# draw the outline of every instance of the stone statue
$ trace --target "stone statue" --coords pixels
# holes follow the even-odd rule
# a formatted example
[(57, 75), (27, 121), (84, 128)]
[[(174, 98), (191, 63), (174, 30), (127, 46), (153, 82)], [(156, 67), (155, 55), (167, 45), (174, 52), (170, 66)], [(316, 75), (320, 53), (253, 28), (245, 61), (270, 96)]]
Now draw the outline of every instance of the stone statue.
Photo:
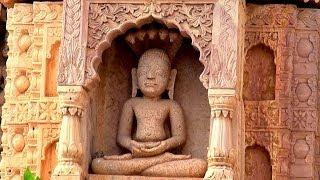
[[(133, 85), (132, 98), (125, 102), (119, 124), (117, 139), (118, 144), (132, 153), (122, 155), (106, 156), (94, 159), (92, 163), (92, 169), (94, 173), (101, 174), (124, 175), (160, 176), (167, 177), (203, 177), (207, 168), (207, 164), (205, 160), (199, 159), (191, 159), (191, 155), (179, 155), (171, 153), (170, 151), (180, 147), (186, 142), (186, 133), (184, 120), (182, 110), (179, 104), (173, 100), (174, 83), (176, 74), (176, 70), (171, 70), (171, 64), (168, 56), (163, 50), (157, 49), (148, 49), (141, 57), (139, 61), (138, 69), (132, 69)], [(135, 97), (137, 93), (139, 88), (144, 97)], [(170, 99), (161, 98), (167, 90)], [(136, 128), (133, 128), (133, 123), (136, 118)]]

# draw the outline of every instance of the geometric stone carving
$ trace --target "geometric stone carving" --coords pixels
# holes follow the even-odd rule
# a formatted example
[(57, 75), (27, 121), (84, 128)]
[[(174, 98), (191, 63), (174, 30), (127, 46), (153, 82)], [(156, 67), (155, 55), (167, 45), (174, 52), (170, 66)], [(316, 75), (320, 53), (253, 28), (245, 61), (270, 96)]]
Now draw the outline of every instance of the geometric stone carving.
[(246, 121), (246, 130), (251, 130), (258, 129), (263, 128), (261, 129), (266, 129), (280, 126), (279, 115), (279, 104), (275, 101), (246, 101), (244, 102), (244, 106)]
[(309, 148), (310, 150), (309, 146), (305, 140), (300, 139), (296, 141), (293, 148), (294, 150), (295, 157), (299, 159), (305, 159), (308, 153), (309, 153)]
[[(312, 174), (315, 166), (313, 158), (317, 156), (313, 151), (314, 143), (313, 139), (317, 136), (318, 116), (319, 104), (317, 99), (318, 89), (317, 78), (319, 71), (317, 64), (319, 57), (315, 50), (319, 49), (319, 38), (318, 34), (319, 24), (318, 18), (320, 14), (318, 10), (312, 9), (300, 9), (293, 5), (268, 5), (264, 6), (248, 5), (248, 19), (247, 23), (246, 52), (249, 52), (252, 47), (260, 43), (267, 44), (274, 52), (274, 61), (276, 65), (275, 76), (275, 106), (265, 111), (261, 110), (260, 103), (245, 101), (246, 121), (246, 142), (255, 142), (251, 139), (266, 139), (261, 135), (268, 132), (272, 135), (273, 143), (263, 140), (258, 142), (270, 152), (272, 161), (272, 177), (311, 178), (318, 178)], [(279, 114), (274, 118), (270, 118), (265, 121), (261, 121), (261, 113), (268, 114)]]
[[(44, 68), (47, 64), (47, 59), (58, 62), (57, 56), (58, 52), (53, 52), (50, 54), (51, 47), (55, 42), (60, 40), (61, 32), (61, 23), (62, 3), (37, 2), (32, 4), (15, 4), (13, 8), (7, 10), (7, 30), (9, 34), (7, 40), (7, 44), (9, 48), (6, 71), (5, 102), (2, 108), (2, 118), (1, 127), (3, 131), (2, 142), (3, 149), (0, 167), (1, 178), (7, 179), (20, 177), (23, 173), (24, 169), (28, 167), (39, 176), (41, 174), (45, 174), (53, 169), (48, 168), (47, 163), (51, 163), (46, 156), (46, 149), (51, 143), (56, 141), (59, 135), (59, 128), (61, 120), (61, 115), (58, 110), (59, 104), (57, 96), (47, 97), (45, 94), (45, 84), (48, 83), (45, 77), (49, 76)], [(53, 81), (53, 86), (58, 86)]]
[(297, 52), (300, 57), (304, 58), (308, 58), (312, 51), (313, 51), (314, 47), (311, 41), (305, 38), (301, 38), (298, 42), (297, 47)]

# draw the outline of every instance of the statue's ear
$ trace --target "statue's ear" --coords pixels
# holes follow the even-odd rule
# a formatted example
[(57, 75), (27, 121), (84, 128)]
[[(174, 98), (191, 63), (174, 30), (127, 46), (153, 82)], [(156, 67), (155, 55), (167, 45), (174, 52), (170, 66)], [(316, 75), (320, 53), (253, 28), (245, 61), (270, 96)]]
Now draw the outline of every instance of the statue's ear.
[(172, 69), (170, 73), (170, 78), (167, 86), (168, 94), (169, 98), (172, 99), (173, 99), (174, 90), (174, 86), (176, 77), (177, 71), (176, 69)]
[(136, 97), (138, 88), (137, 73), (137, 69), (135, 68), (133, 68), (131, 72), (132, 78), (132, 97)]

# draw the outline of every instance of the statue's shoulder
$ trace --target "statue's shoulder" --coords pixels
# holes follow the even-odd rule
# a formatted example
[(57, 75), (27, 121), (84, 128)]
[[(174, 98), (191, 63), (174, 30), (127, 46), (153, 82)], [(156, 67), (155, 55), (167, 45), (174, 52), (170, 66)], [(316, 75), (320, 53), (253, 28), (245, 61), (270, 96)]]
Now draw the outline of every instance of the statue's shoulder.
[(166, 102), (167, 100), (168, 105), (170, 105), (170, 107), (175, 108), (181, 108), (180, 104), (176, 101), (171, 99), (167, 99)]
[(139, 97), (131, 97), (133, 98), (129, 98), (129, 99), (125, 101), (125, 106), (131, 106), (132, 107), (133, 106), (140, 101), (141, 101), (141, 98)]

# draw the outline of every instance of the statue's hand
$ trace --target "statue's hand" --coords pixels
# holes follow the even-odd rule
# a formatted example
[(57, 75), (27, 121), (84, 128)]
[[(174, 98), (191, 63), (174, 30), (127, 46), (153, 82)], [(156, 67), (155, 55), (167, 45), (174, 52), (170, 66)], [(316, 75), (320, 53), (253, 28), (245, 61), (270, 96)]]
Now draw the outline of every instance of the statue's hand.
[(157, 155), (161, 154), (166, 151), (166, 144), (164, 141), (160, 142), (139, 142), (132, 140), (131, 145), (131, 149), (130, 149), (134, 157), (148, 157)]
[(143, 143), (132, 140), (131, 142), (131, 146), (130, 150), (134, 157), (143, 157), (145, 156), (142, 149), (146, 148), (145, 147), (145, 144)]
[(156, 147), (160, 145), (162, 143), (159, 141), (157, 142), (144, 142), (144, 146), (145, 144), (144, 148), (148, 149)]
[(145, 147), (145, 144), (143, 143), (132, 140), (131, 142), (131, 146), (132, 148), (141, 149)]
[(143, 148), (141, 149), (142, 151), (150, 156), (160, 155), (161, 154), (167, 151), (168, 147), (167, 143), (165, 142), (167, 141), (162, 141), (159, 143), (160, 144), (151, 148)]

